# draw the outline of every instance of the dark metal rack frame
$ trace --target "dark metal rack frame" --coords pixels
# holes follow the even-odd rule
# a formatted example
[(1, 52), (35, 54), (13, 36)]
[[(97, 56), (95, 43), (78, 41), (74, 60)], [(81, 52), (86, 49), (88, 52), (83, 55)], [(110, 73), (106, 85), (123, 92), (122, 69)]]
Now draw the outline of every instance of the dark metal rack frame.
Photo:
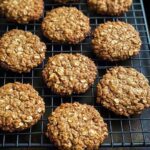
[[(14, 73), (0, 69), (0, 86), (10, 82), (18, 81), (24, 83), (29, 83), (33, 85), (33, 87), (37, 89), (42, 97), (44, 98), (46, 106), (46, 113), (42, 117), (40, 121), (34, 126), (29, 129), (22, 132), (7, 133), (0, 131), (0, 147), (53, 147), (53, 144), (45, 137), (45, 133), (48, 115), (58, 106), (63, 102), (72, 102), (77, 101), (81, 103), (86, 103), (95, 106), (103, 116), (108, 125), (109, 131), (109, 136), (101, 146), (102, 147), (143, 147), (150, 146), (150, 109), (145, 110), (142, 114), (132, 117), (124, 117), (118, 116), (107, 110), (101, 106), (96, 104), (95, 99), (96, 84), (108, 68), (118, 65), (129, 66), (135, 68), (141, 72), (150, 80), (150, 42), (149, 35), (145, 13), (143, 4), (143, 0), (133, 0), (133, 4), (131, 8), (128, 12), (121, 16), (117, 17), (103, 16), (95, 14), (89, 11), (85, 0), (81, 0), (81, 3), (71, 3), (66, 6), (74, 6), (83, 11), (86, 15), (90, 17), (91, 25), (93, 29), (101, 23), (108, 21), (114, 21), (119, 20), (127, 22), (135, 26), (135, 27), (139, 32), (143, 43), (142, 45), (140, 54), (128, 60), (120, 62), (114, 63), (99, 60), (93, 53), (90, 45), (91, 37), (86, 38), (82, 43), (75, 45), (60, 44), (54, 43), (45, 38), (42, 34), (40, 26), (43, 17), (38, 21), (23, 25), (20, 25), (6, 21), (6, 19), (2, 17), (0, 19), (0, 36), (7, 31), (16, 28), (26, 30), (36, 34), (47, 44), (47, 49), (46, 58), (53, 55), (60, 53), (81, 53), (90, 57), (94, 60), (98, 68), (99, 73), (96, 80), (94, 85), (84, 94), (80, 95), (72, 95), (71, 97), (63, 98), (51, 92), (44, 84), (41, 77), (41, 72), (47, 59), (39, 66), (33, 69), (30, 73), (24, 74), (20, 74)], [(52, 4), (49, 0), (45, 0), (45, 12), (61, 5), (56, 4)]]

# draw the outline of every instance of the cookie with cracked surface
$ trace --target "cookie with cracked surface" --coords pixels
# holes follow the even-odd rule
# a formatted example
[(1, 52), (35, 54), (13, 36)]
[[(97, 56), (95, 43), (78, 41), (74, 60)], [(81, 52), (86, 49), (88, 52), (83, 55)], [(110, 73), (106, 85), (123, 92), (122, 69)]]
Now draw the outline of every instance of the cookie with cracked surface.
[(91, 150), (94, 149), (98, 149), (100, 145), (108, 135), (108, 132), (106, 123), (104, 123), (103, 119), (100, 115), (98, 111), (92, 106), (86, 104), (82, 104), (75, 102), (77, 103), (66, 103), (62, 104), (58, 107), (55, 110), (48, 118), (49, 122), (47, 126), (47, 132), (46, 134), (49, 138), (59, 149), (64, 150), (83, 150), (87, 149)]
[(16, 22), (21, 24), (25, 23), (29, 23), (27, 22), (32, 21), (39, 20), (43, 13), (44, 5), (44, 1), (42, 0), (3, 0), (0, 5), (0, 9), (1, 13), (5, 15), (8, 20), (11, 21)]
[(15, 29), (14, 29), (5, 33), (0, 39), (0, 66), (6, 69), (8, 69), (12, 71), (20, 73), (25, 72), (30, 72), (33, 67), (37, 67), (43, 60), (45, 57), (46, 45), (42, 42), (41, 42), (39, 37), (35, 35), (34, 36), (31, 32)]
[(28, 84), (24, 84), (17, 82), (13, 83), (9, 83), (1, 87), (0, 88), (0, 129), (11, 132), (17, 131), (21, 131), (25, 129), (29, 128), (39, 121), (45, 110), (45, 105), (43, 100), (39, 95), (37, 91), (30, 85)]
[(89, 58), (83, 55), (79, 54), (63, 54), (61, 53), (49, 58), (49, 59), (42, 73), (44, 80), (48, 87), (52, 89), (51, 90), (58, 94), (66, 96), (74, 93), (78, 93), (77, 94), (86, 92), (92, 84), (93, 84), (96, 77), (97, 71), (97, 69), (93, 61)]
[(128, 116), (136, 114), (140, 114), (144, 108), (146, 108), (150, 107), (150, 88), (148, 80), (144, 76), (143, 74), (139, 72), (132, 68), (128, 68), (119, 66), (120, 67), (115, 67), (108, 70), (107, 72), (100, 81), (97, 87), (97, 102), (102, 104), (105, 107), (111, 110), (115, 113), (121, 115)]
[(130, 58), (130, 57), (138, 54), (140, 50), (141, 44), (142, 43), (138, 32), (137, 32), (133, 26), (127, 23), (119, 21), (115, 22), (107, 22), (100, 25), (96, 28), (93, 34), (92, 45), (94, 51), (97, 56), (104, 60), (115, 61), (124, 60)]
[(89, 18), (82, 13), (81, 11), (74, 7), (58, 7), (60, 8), (56, 8), (47, 13), (47, 14), (42, 23), (42, 28), (44, 35), (50, 39), (51, 40), (55, 42), (63, 43), (76, 44), (80, 42), (86, 38), (86, 37), (90, 32), (90, 25)]
[(105, 15), (109, 15), (113, 16), (114, 15), (118, 16), (123, 14), (124, 13), (128, 11), (132, 4), (132, 0), (88, 0), (88, 4), (90, 9), (98, 13), (99, 14)]

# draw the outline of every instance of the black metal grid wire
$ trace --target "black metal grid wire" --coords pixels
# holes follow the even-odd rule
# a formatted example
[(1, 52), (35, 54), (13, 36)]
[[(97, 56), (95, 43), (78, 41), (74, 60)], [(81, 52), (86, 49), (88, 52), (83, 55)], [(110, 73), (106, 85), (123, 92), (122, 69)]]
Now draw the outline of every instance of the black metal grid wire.
[[(26, 25), (20, 25), (5, 21), (5, 18), (0, 17), (0, 36), (7, 31), (16, 28), (26, 30), (38, 35), (47, 44), (47, 49), (46, 58), (62, 52), (65, 53), (81, 53), (88, 56), (94, 60), (98, 68), (99, 73), (96, 80), (95, 85), (90, 88), (85, 94), (79, 95), (72, 95), (71, 97), (63, 98), (51, 92), (44, 84), (41, 77), (41, 72), (47, 59), (39, 66), (33, 69), (30, 73), (25, 74), (21, 74), (14, 73), (0, 69), (0, 86), (1, 86), (9, 82), (19, 81), (19, 82), (32, 84), (34, 88), (39, 91), (40, 95), (44, 98), (46, 106), (46, 113), (42, 117), (40, 121), (34, 126), (29, 129), (22, 132), (8, 133), (0, 131), (0, 147), (51, 147), (52, 149), (53, 145), (45, 136), (45, 133), (48, 115), (59, 105), (64, 102), (72, 102), (77, 101), (81, 103), (86, 103), (95, 106), (103, 116), (105, 121), (108, 125), (109, 131), (109, 136), (101, 146), (102, 147), (133, 147), (150, 146), (150, 109), (145, 110), (142, 114), (132, 117), (122, 117), (118, 116), (107, 110), (101, 106), (96, 104), (95, 99), (95, 95), (96, 85), (99, 80), (108, 68), (118, 65), (131, 66), (135, 68), (141, 72), (150, 80), (150, 43), (147, 24), (142, 0), (134, 0), (133, 4), (130, 10), (122, 16), (118, 17), (103, 16), (95, 14), (90, 11), (88, 11), (87, 7), (86, 0), (81, 0), (81, 3), (72, 3), (67, 6), (74, 6), (83, 11), (86, 15), (90, 17), (90, 22), (93, 29), (101, 23), (108, 21), (114, 21), (119, 20), (127, 22), (133, 25), (139, 32), (143, 43), (142, 45), (140, 54), (137, 56), (125, 61), (114, 63), (99, 60), (93, 53), (91, 49), (90, 41), (91, 41), (90, 37), (86, 38), (82, 43), (75, 45), (60, 44), (54, 43), (43, 37), (40, 26), (43, 16), (39, 21), (30, 23)], [(61, 5), (50, 3), (50, 0), (45, 0), (45, 12)]]

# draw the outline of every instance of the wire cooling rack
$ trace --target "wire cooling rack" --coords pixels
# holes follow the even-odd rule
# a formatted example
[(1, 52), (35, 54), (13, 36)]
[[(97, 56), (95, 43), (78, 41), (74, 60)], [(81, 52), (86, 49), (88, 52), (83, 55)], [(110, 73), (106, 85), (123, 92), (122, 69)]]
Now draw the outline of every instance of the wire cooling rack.
[[(137, 56), (125, 61), (114, 63), (104, 61), (100, 61), (93, 53), (91, 49), (90, 41), (91, 41), (90, 37), (86, 38), (82, 43), (75, 45), (60, 44), (54, 43), (43, 37), (41, 30), (41, 22), (45, 14), (43, 16), (39, 21), (35, 22), (25, 25), (20, 25), (9, 22), (7, 22), (5, 18), (0, 17), (0, 36), (7, 31), (16, 28), (25, 30), (30, 31), (35, 34), (41, 37), (41, 39), (47, 44), (47, 49), (46, 58), (53, 55), (63, 52), (64, 53), (82, 53), (92, 58), (95, 62), (98, 68), (99, 75), (98, 75), (94, 86), (91, 87), (85, 94), (79, 95), (72, 95), (71, 97), (63, 98), (51, 92), (44, 84), (41, 77), (41, 72), (47, 59), (39, 66), (33, 69), (30, 73), (24, 74), (20, 74), (14, 73), (0, 69), (0, 86), (10, 82), (18, 81), (24, 83), (28, 83), (32, 84), (34, 88), (39, 91), (40, 95), (44, 98), (46, 106), (46, 113), (42, 117), (40, 121), (34, 126), (29, 129), (22, 132), (7, 133), (0, 131), (0, 147), (50, 147), (54, 147), (52, 143), (45, 136), (47, 120), (48, 115), (59, 105), (64, 102), (72, 102), (77, 101), (81, 103), (85, 103), (96, 106), (94, 107), (99, 110), (104, 118), (105, 122), (107, 122), (109, 130), (109, 136), (101, 146), (102, 147), (133, 147), (150, 146), (150, 109), (145, 110), (142, 114), (132, 117), (121, 117), (116, 115), (100, 106), (96, 104), (95, 97), (96, 85), (99, 80), (108, 68), (118, 65), (131, 66), (143, 73), (146, 77), (150, 79), (150, 43), (147, 25), (143, 4), (143, 0), (134, 0), (133, 4), (130, 10), (122, 16), (118, 17), (103, 16), (95, 14), (90, 11), (89, 12), (87, 8), (86, 0), (81, 0), (81, 3), (72, 3), (67, 6), (74, 6), (83, 11), (86, 15), (90, 17), (90, 22), (93, 29), (101, 23), (108, 21), (114, 21), (119, 20), (127, 22), (133, 25), (139, 31), (141, 38), (143, 42), (140, 54)], [(50, 0), (45, 0), (45, 12), (61, 5), (50, 3)]]

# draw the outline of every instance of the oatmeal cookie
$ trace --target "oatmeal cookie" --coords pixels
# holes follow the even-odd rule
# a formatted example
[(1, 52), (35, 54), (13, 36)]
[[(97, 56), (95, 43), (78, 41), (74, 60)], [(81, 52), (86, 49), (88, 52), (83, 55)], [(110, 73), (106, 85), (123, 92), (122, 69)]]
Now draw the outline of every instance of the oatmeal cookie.
[(49, 59), (44, 69), (42, 74), (43, 74), (44, 81), (46, 82), (47, 86), (51, 88), (52, 91), (61, 95), (70, 95), (73, 93), (83, 93), (87, 91), (89, 87), (93, 84), (96, 77), (97, 71), (97, 69), (93, 61), (87, 57), (83, 55), (79, 54), (63, 54), (61, 53), (49, 58)]
[(38, 122), (42, 115), (45, 111), (45, 105), (43, 100), (39, 95), (37, 91), (30, 85), (28, 84), (24, 84), (17, 82), (13, 83), (9, 83), (1, 87), (0, 88), (0, 129), (11, 132), (16, 131), (21, 131), (25, 129), (29, 128), (33, 125)]
[(59, 149), (64, 150), (83, 150), (87, 149), (89, 150), (98, 149), (100, 144), (104, 141), (108, 134), (107, 126), (104, 122), (98, 111), (92, 106), (85, 104), (80, 104), (76, 102), (77, 103), (66, 103), (62, 104), (58, 107), (55, 110), (48, 118), (49, 122), (47, 126), (47, 135), (50, 139)]
[(37, 66), (42, 62), (45, 57), (46, 45), (42, 42), (40, 40), (38, 36), (34, 35), (30, 32), (20, 30), (16, 29), (12, 29), (14, 30), (9, 31), (3, 35), (1, 39), (0, 40), (0, 66), (2, 66), (4, 68), (9, 69), (12, 71), (20, 73), (25, 72), (30, 72), (32, 68)]
[(97, 87), (97, 102), (100, 103), (105, 107), (111, 110), (117, 114), (127, 116), (136, 114), (140, 114), (143, 109), (149, 107), (150, 107), (150, 88), (148, 80), (145, 78), (143, 74), (139, 72), (132, 68), (127, 68), (119, 66), (120, 67), (114, 67), (107, 71), (107, 72), (100, 81)]
[(38, 20), (39, 20), (43, 13), (44, 3), (44, 1), (42, 0), (3, 0), (0, 4), (0, 9), (1, 13), (5, 15), (8, 20), (19, 23), (28, 23), (29, 21)]
[(109, 15), (113, 16), (114, 15), (118, 16), (128, 11), (130, 7), (132, 4), (132, 0), (88, 0), (88, 4), (90, 9), (100, 14)]
[(93, 34), (92, 46), (94, 51), (96, 55), (102, 59), (112, 61), (124, 60), (129, 58), (130, 57), (138, 54), (140, 50), (141, 44), (141, 40), (139, 34), (132, 25), (129, 24), (124, 22), (116, 21), (118, 22), (107, 22), (100, 25), (96, 28)]
[(51, 40), (55, 42), (65, 43), (74, 44), (78, 43), (85, 39), (85, 37), (89, 34), (90, 30), (90, 25), (89, 18), (76, 8), (74, 7), (58, 7), (60, 8), (56, 8), (47, 13), (47, 14), (42, 24), (42, 28), (44, 35), (50, 39)]

